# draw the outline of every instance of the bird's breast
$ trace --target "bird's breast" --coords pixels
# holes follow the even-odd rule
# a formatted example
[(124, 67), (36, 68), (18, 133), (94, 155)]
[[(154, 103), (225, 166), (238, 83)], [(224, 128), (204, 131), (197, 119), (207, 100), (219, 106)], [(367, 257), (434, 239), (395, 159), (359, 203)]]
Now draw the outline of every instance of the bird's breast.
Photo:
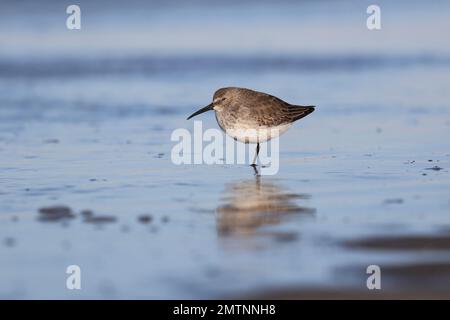
[(248, 143), (253, 143), (264, 142), (279, 136), (287, 130), (293, 123), (289, 123), (273, 126), (261, 125), (257, 118), (251, 114), (240, 114), (223, 111), (221, 112), (216, 112), (216, 119), (221, 129), (226, 132), (227, 135), (241, 142)]
[(256, 127), (236, 126), (228, 128), (222, 128), (230, 137), (244, 143), (261, 143), (278, 137), (286, 131), (291, 125), (291, 123), (272, 127)]

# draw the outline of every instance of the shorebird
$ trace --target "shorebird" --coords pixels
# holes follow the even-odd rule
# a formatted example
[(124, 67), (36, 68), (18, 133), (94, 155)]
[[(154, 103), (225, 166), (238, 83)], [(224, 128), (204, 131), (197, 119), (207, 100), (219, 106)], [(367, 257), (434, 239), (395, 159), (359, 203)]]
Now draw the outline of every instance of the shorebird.
[(207, 111), (214, 110), (217, 122), (222, 130), (227, 134), (236, 140), (246, 143), (257, 143), (256, 152), (251, 166), (255, 167), (260, 148), (260, 143), (264, 142), (277, 137), (283, 133), (296, 121), (306, 116), (314, 111), (315, 106), (292, 105), (274, 96), (264, 93), (244, 88), (232, 87), (218, 89), (214, 94), (213, 100), (210, 104), (197, 111), (188, 117), (187, 120), (191, 118)]

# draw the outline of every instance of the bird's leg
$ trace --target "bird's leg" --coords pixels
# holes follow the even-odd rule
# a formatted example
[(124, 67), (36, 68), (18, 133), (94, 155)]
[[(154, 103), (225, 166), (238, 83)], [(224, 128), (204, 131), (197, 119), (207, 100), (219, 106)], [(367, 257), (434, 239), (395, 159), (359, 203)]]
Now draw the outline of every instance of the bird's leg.
[(254, 162), (250, 165), (254, 167), (256, 166), (256, 161), (260, 150), (260, 146), (259, 142), (257, 144), (256, 151), (253, 161)]
[(256, 165), (251, 165), (254, 171), (254, 175), (259, 178), (260, 175)]

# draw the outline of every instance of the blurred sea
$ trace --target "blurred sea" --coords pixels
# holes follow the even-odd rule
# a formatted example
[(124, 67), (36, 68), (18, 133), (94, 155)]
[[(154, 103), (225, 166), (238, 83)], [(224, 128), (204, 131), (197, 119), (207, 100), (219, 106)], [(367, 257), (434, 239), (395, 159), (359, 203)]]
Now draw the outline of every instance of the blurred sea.
[[(139, 298), (304, 297), (381, 296), (366, 289), (366, 266), (373, 264), (381, 266), (383, 297), (449, 297), (450, 263), (450, 143), (450, 42), (444, 30), (450, 30), (449, 1), (378, 1), (382, 11), (382, 30), (370, 32), (366, 27), (366, 1), (80, 1), (83, 29), (71, 32), (65, 28), (65, 10), (71, 1), (4, 1), (0, 5), (0, 298), (43, 298)], [(297, 123), (280, 139), (280, 172), (275, 176), (255, 178), (250, 167), (238, 165), (214, 165), (175, 166), (170, 159), (172, 131), (177, 128), (192, 129), (193, 123), (185, 120), (187, 115), (210, 102), (214, 90), (227, 86), (241, 86), (267, 92), (293, 103), (317, 105), (315, 113)], [(82, 291), (65, 289), (67, 265), (78, 264), (82, 271)], [(38, 209), (58, 205), (69, 206), (73, 216), (44, 220)], [(212, 114), (204, 114), (204, 128), (218, 127)], [(86, 214), (82, 210), (94, 211), (94, 219)]]

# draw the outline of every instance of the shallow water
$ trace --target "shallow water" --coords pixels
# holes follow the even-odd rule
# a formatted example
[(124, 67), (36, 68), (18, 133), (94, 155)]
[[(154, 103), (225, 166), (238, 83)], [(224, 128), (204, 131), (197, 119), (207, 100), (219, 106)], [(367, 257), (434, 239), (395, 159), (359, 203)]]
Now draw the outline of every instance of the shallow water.
[[(6, 49), (0, 61), (0, 298), (211, 298), (234, 297), (339, 297), (351, 294), (378, 297), (366, 288), (366, 266), (374, 264), (382, 268), (382, 292), (385, 296), (410, 297), (449, 296), (450, 230), (450, 107), (450, 57), (442, 52), (415, 50), (398, 54), (389, 50), (389, 44), (383, 44), (384, 53), (321, 51), (313, 55), (299, 52), (262, 55), (255, 52), (229, 55), (199, 52), (172, 56), (136, 52), (119, 56), (13, 56)], [(245, 165), (174, 165), (170, 160), (172, 130), (182, 127), (192, 130), (194, 123), (184, 120), (191, 112), (208, 103), (214, 90), (227, 85), (245, 86), (272, 93), (288, 101), (318, 105), (316, 112), (295, 124), (280, 140), (280, 170), (278, 175), (255, 177), (252, 168)], [(82, 271), (82, 291), (65, 288), (67, 265), (78, 264)], [(212, 114), (203, 114), (204, 128), (218, 127)], [(431, 12), (439, 22), (442, 15), (434, 8)], [(67, 206), (61, 209), (38, 211), (52, 206)]]

